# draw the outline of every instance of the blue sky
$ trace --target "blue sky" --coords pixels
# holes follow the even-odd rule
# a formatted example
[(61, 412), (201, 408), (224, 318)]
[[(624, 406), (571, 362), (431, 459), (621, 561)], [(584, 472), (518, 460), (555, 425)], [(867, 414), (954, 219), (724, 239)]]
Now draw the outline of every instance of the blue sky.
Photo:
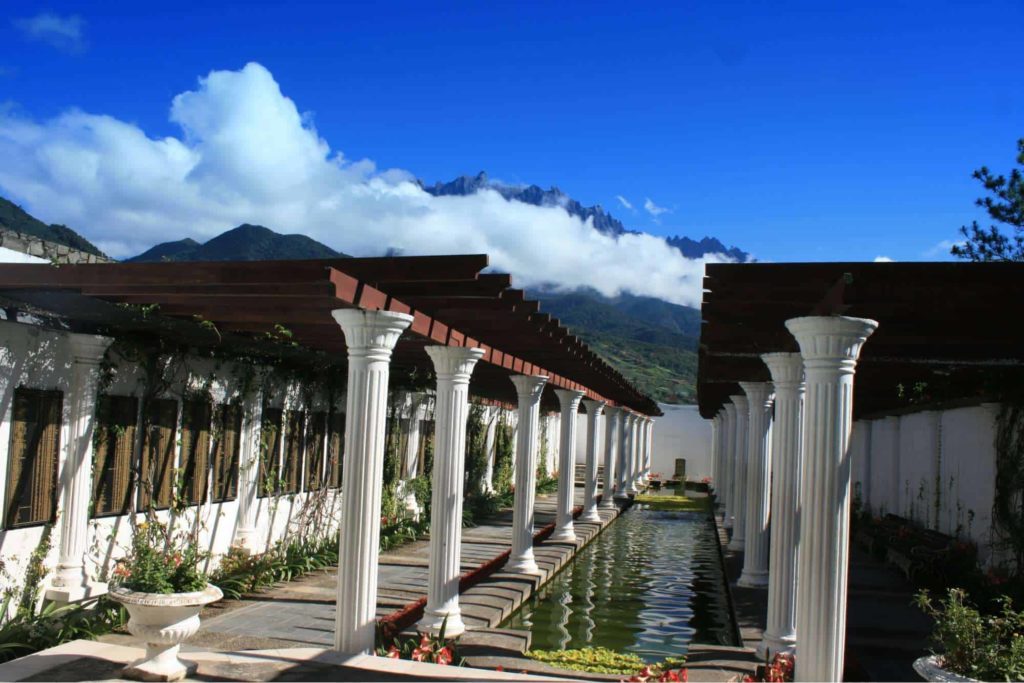
[[(10, 114), (41, 123), (73, 108), (134, 124), (152, 138), (183, 135), (168, 117), (171, 100), (213, 70), (237, 70), (253, 60), (264, 66), (300, 111), (310, 113), (319, 136), (350, 159), (370, 158), (381, 168), (399, 167), (429, 182), (484, 170), (505, 181), (556, 185), (586, 204), (601, 203), (630, 226), (658, 234), (713, 235), (767, 260), (869, 260), (882, 254), (903, 261), (946, 256), (939, 243), (957, 238), (957, 227), (979, 216), (972, 202), (979, 192), (969, 173), (982, 163), (1002, 172), (1012, 164), (1015, 140), (1024, 136), (1024, 70), (1020, 69), (1024, 3), (850, 3), (844, 8), (781, 3), (494, 3), (239, 4), (51, 3), (35, 6), (7, 4), (0, 31), (0, 99)], [(646, 199), (669, 210), (655, 217), (641, 208)], [(64, 24), (31, 24), (44, 13)]]

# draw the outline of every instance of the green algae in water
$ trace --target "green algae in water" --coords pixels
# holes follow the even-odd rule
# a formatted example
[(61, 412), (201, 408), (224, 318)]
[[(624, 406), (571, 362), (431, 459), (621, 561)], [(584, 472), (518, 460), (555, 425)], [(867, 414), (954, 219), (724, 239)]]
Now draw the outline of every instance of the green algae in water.
[(540, 591), (505, 622), (504, 627), (531, 631), (531, 647), (544, 650), (602, 647), (622, 653), (634, 653), (649, 663), (687, 654), (690, 643), (736, 645), (714, 525), (706, 514), (649, 510), (640, 505), (626, 512), (595, 539)]

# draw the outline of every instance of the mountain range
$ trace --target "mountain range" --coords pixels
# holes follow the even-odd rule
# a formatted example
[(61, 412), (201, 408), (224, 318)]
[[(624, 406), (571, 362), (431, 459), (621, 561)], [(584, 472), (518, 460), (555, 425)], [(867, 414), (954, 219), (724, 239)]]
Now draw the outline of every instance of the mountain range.
[[(471, 195), (483, 190), (492, 190), (501, 194), (504, 198), (538, 206), (561, 206), (571, 215), (587, 220), (592, 220), (594, 228), (600, 232), (615, 237), (624, 234), (638, 234), (638, 231), (627, 229), (622, 222), (604, 210), (602, 205), (584, 206), (555, 186), (545, 190), (536, 185), (512, 185), (490, 180), (486, 172), (481, 172), (474, 176), (463, 175), (449, 182), (438, 182), (429, 186), (420, 181), (420, 188), (435, 196), (462, 196)], [(707, 254), (718, 253), (740, 262), (749, 261), (750, 255), (736, 247), (728, 247), (716, 238), (705, 237), (698, 241), (684, 236), (665, 237), (666, 242), (677, 249), (688, 258), (698, 258)]]
[[(625, 294), (610, 298), (586, 287), (568, 292), (544, 287), (531, 289), (527, 295), (541, 302), (541, 310), (556, 317), (635, 384), (659, 402), (686, 403), (695, 401), (696, 353), (701, 321), (699, 310), (648, 297)], [(322, 258), (344, 258), (348, 256), (302, 234), (284, 235), (264, 226), (243, 224), (202, 243), (189, 238), (161, 243), (127, 261), (136, 262), (254, 260)], [(424, 190), (436, 196), (473, 194), (487, 188), (499, 192), (506, 198), (540, 206), (561, 206), (571, 214), (592, 222), (595, 229), (612, 236), (634, 233), (600, 206), (584, 206), (555, 187), (545, 190), (535, 185), (515, 186), (490, 181), (485, 173), (427, 186), (421, 183)], [(44, 224), (7, 200), (0, 198), (0, 228), (6, 227), (89, 252), (101, 254), (88, 240), (66, 226)], [(750, 256), (736, 247), (727, 247), (714, 237), (695, 240), (685, 237), (672, 237), (665, 240), (690, 259), (718, 252), (736, 260), (747, 261)]]

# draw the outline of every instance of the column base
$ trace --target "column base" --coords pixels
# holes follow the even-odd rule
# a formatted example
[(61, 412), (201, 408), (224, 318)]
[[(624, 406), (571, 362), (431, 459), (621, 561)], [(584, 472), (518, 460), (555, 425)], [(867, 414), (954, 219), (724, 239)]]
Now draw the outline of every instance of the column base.
[(737, 582), (738, 586), (746, 588), (753, 588), (760, 589), (767, 588), (769, 584), (768, 572), (749, 572), (743, 571)]
[(795, 651), (795, 636), (791, 635), (779, 637), (766, 633), (756, 649), (756, 655), (760, 661), (768, 661), (777, 654), (793, 654)]
[(541, 575), (542, 573), (535, 560), (531, 549), (530, 554), (524, 554), (516, 558), (511, 558), (504, 567), (504, 571), (514, 573), (537, 575)]
[(744, 552), (745, 548), (745, 539), (738, 536), (734, 536), (731, 540), (727, 547), (728, 550), (738, 552)]
[(597, 511), (597, 506), (595, 506), (590, 509), (583, 512), (577, 520), (577, 521), (591, 523), (597, 523), (601, 522), (601, 518)]
[(439, 635), (443, 626), (444, 634), (445, 639), (457, 637), (461, 635), (465, 632), (466, 628), (461, 616), (461, 611), (457, 608), (446, 613), (430, 611), (425, 611), (424, 617), (417, 623), (417, 627), (420, 632), (426, 632), (434, 636)]
[(733, 527), (733, 522), (731, 518), (727, 516), (723, 516), (722, 528), (730, 531)]
[(603, 497), (601, 502), (598, 507), (601, 509), (614, 509), (616, 506), (614, 500), (615, 500), (614, 496), (608, 495), (610, 496)]
[(236, 530), (236, 535), (232, 545), (242, 549), (252, 555), (258, 554), (258, 531), (254, 528), (240, 528)]
[(88, 582), (83, 585), (53, 587), (49, 587), (46, 591), (45, 595), (46, 599), (60, 603), (74, 603), (86, 601), (98, 598), (108, 593), (108, 584), (101, 582)]
[(559, 542), (574, 543), (577, 539), (574, 530), (573, 522), (569, 522), (567, 525), (560, 528), (556, 528), (548, 540), (552, 542)]

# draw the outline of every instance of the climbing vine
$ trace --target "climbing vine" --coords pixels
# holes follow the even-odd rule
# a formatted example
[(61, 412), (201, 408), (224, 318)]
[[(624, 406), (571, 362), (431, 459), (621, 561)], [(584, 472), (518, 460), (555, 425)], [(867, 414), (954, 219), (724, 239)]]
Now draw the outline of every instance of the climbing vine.
[(994, 504), (993, 508), (995, 532), (1002, 547), (1012, 554), (1017, 572), (1024, 570), (1024, 401), (1003, 402), (997, 418), (995, 443), (996, 451), (996, 474)]
[(465, 492), (468, 497), (475, 497), (484, 494), (484, 480), (488, 459), (487, 446), (486, 442), (488, 429), (484, 406), (475, 400), (470, 406), (467, 422), (465, 462)]
[(492, 487), (497, 494), (505, 494), (513, 490), (513, 484), (512, 480), (513, 474), (512, 468), (513, 452), (513, 429), (508, 416), (504, 415), (497, 421), (495, 437), (495, 459), (492, 476)]

